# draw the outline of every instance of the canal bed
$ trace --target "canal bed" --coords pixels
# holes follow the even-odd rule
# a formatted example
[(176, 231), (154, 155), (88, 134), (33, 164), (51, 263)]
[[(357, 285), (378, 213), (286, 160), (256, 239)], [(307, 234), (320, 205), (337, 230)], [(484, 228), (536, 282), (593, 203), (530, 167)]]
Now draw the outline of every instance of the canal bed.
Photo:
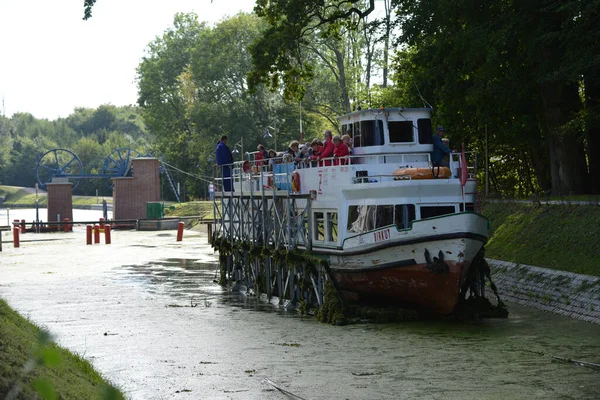
[(183, 242), (175, 242), (175, 231), (149, 232), (113, 231), (113, 244), (86, 246), (83, 232), (22, 235), (26, 240), (18, 250), (8, 246), (0, 255), (0, 295), (18, 312), (50, 330), (60, 344), (86, 357), (108, 378), (123, 389), (132, 399), (287, 399), (264, 380), (269, 380), (305, 399), (594, 399), (600, 391), (600, 372), (571, 364), (553, 362), (552, 356), (600, 363), (600, 326), (509, 304), (510, 318), (464, 322), (419, 321), (385, 325), (361, 324), (340, 327), (321, 324), (310, 318), (276, 310), (273, 306), (224, 290), (214, 282), (216, 257), (203, 234), (186, 230)]

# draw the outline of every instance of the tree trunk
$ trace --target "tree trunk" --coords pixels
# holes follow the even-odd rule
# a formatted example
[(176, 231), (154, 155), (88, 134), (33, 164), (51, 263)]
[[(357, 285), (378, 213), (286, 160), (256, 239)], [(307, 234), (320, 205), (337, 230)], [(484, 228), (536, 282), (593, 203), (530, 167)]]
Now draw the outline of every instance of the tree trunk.
[(590, 193), (596, 194), (600, 193), (600, 74), (590, 74), (585, 77), (585, 90), (586, 124), (586, 131), (587, 151), (588, 165), (590, 180), (589, 189)]
[(548, 150), (546, 145), (540, 138), (540, 142), (538, 146), (533, 146), (530, 148), (531, 160), (532, 167), (534, 171), (538, 184), (544, 193), (545, 194), (549, 193), (551, 189), (551, 185), (550, 174), (547, 167), (548, 165), (547, 161), (543, 155), (548, 154)]
[(546, 127), (546, 131), (549, 136), (549, 149), (551, 169), (552, 190), (553, 194), (558, 195), (580, 194), (585, 192), (584, 187), (587, 174), (582, 133), (575, 128), (565, 126), (579, 109), (580, 105), (576, 84), (570, 83), (549, 82), (542, 86), (542, 98), (544, 109), (544, 116)]

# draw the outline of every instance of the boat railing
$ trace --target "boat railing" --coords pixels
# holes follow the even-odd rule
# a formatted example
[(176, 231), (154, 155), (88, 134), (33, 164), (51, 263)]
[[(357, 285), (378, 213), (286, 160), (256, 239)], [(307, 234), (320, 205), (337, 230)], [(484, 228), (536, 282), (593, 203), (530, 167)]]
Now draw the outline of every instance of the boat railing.
[[(365, 154), (346, 156), (341, 158), (333, 157), (320, 160), (310, 160), (294, 162), (283, 162), (287, 156), (256, 160), (251, 159), (239, 161), (224, 165), (215, 165), (215, 181), (218, 191), (224, 191), (230, 181), (232, 187), (251, 182), (250, 190), (256, 191), (274, 189), (292, 191), (292, 175), (295, 170), (312, 168), (339, 167), (362, 165), (371, 167), (379, 165), (394, 165), (398, 168), (415, 166), (433, 168), (429, 153), (380, 153), (378, 154)], [(359, 176), (351, 178), (352, 183), (376, 183), (394, 180), (412, 180), (411, 176), (407, 174), (401, 175), (394, 175), (384, 172), (380, 173), (369, 171), (369, 176)], [(461, 175), (462, 161), (462, 152), (452, 152), (446, 166), (451, 170), (451, 179), (459, 179)], [(467, 162), (468, 180), (475, 180), (477, 169), (475, 152), (465, 152), (465, 158)]]

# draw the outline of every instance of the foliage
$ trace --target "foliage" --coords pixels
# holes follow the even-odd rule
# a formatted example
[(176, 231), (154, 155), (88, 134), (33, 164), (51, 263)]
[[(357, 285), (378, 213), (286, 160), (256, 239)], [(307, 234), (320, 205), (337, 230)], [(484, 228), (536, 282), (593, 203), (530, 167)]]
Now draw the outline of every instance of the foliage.
[(123, 394), (114, 387), (103, 380), (100, 374), (95, 371), (89, 362), (79, 356), (57, 346), (52, 342), (49, 333), (40, 329), (21, 317), (10, 308), (4, 300), (0, 300), (0, 375), (0, 395), (7, 395), (7, 398), (33, 398), (54, 399), (61, 398), (94, 399), (124, 399)]
[[(6, 185), (33, 187), (37, 180), (36, 173), (37, 164), (41, 157), (52, 149), (61, 148), (73, 151), (82, 161), (84, 174), (101, 174), (104, 160), (114, 150), (125, 147), (137, 150), (144, 154), (153, 137), (147, 130), (140, 113), (139, 108), (131, 106), (117, 107), (110, 105), (102, 105), (95, 109), (76, 108), (73, 113), (66, 118), (60, 118), (54, 121), (38, 119), (27, 113), (18, 113), (9, 118), (0, 116), (0, 183)], [(97, 191), (102, 195), (110, 195), (110, 187), (105, 179), (86, 179), (80, 181), (79, 186), (75, 189), (74, 194), (93, 195)]]

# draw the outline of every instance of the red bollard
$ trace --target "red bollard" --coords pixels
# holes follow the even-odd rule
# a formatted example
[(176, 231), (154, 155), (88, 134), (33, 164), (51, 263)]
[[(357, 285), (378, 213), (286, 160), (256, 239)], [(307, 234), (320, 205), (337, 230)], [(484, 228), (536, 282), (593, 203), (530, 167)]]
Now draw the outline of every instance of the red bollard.
[(69, 218), (65, 218), (64, 220), (65, 224), (63, 226), (63, 231), (65, 232), (69, 232), (70, 230), (70, 226), (69, 224), (70, 220)]
[(91, 225), (87, 225), (86, 228), (86, 243), (87, 245), (91, 245), (92, 243), (92, 227)]
[(13, 243), (15, 248), (19, 248), (20, 246), (20, 241), (19, 237), (20, 229), (19, 227), (14, 227), (13, 230)]
[(94, 226), (94, 243), (96, 244), (100, 243), (100, 232), (99, 225), (97, 224), (95, 225)]
[(177, 239), (178, 243), (180, 241), (182, 241), (183, 236), (184, 224), (185, 226), (184, 222), (179, 222), (178, 224)]
[(26, 228), (25, 224), (25, 220), (23, 219), (22, 218), (20, 227), (21, 233), (25, 233)]
[(111, 244), (111, 229), (110, 225), (106, 225), (104, 228), (105, 238), (105, 244)]
[(105, 221), (104, 218), (99, 218), (100, 228), (103, 229), (104, 229), (105, 226), (104, 221)]

